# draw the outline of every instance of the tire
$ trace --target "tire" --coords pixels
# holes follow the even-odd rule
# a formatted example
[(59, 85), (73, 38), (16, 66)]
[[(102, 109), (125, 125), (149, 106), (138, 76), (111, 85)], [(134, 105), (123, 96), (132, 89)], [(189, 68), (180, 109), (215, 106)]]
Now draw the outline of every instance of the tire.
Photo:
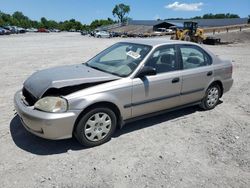
[(198, 37), (197, 43), (199, 44), (203, 44), (203, 39), (200, 37)]
[(78, 123), (74, 132), (74, 134), (77, 140), (83, 145), (89, 147), (97, 146), (102, 144), (106, 142), (111, 139), (112, 134), (113, 134), (116, 128), (117, 122), (117, 118), (115, 114), (111, 109), (103, 107), (98, 107), (89, 111), (82, 117)]
[(205, 110), (210, 110), (214, 108), (218, 104), (220, 96), (221, 96), (221, 89), (219, 85), (215, 84), (214, 84), (210, 86), (209, 87), (206, 92), (206, 94), (202, 101), (200, 105), (201, 108)]
[(174, 35), (173, 34), (170, 38), (170, 40), (176, 40), (176, 36)]
[(190, 35), (189, 37), (188, 35), (184, 37), (184, 41), (186, 41), (190, 42), (191, 40)]

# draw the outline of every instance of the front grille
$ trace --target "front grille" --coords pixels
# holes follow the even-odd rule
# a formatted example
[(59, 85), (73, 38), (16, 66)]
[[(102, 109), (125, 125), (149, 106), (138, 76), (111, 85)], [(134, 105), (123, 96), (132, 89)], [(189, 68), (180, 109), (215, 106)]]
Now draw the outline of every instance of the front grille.
[(28, 90), (23, 87), (22, 92), (25, 100), (28, 104), (29, 106), (33, 106), (37, 100), (37, 98), (32, 95)]

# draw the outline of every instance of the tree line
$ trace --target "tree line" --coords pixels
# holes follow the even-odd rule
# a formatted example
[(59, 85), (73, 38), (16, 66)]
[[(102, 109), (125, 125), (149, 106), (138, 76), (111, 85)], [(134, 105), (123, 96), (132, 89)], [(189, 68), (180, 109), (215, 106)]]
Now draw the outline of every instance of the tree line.
[(235, 14), (228, 13), (224, 14), (222, 13), (218, 14), (214, 14), (210, 13), (211, 14), (205, 14), (202, 16), (197, 16), (192, 19), (224, 19), (229, 18), (227, 19), (234, 18), (240, 18), (239, 15)]
[(58, 29), (68, 31), (72, 29), (79, 30), (92, 30), (100, 26), (109, 25), (117, 22), (110, 18), (106, 19), (104, 19), (94, 20), (91, 24), (87, 25), (88, 24), (82, 24), (81, 22), (74, 19), (66, 20), (62, 22), (58, 22), (54, 20), (48, 20), (44, 17), (43, 17), (38, 21), (32, 20), (26, 16), (21, 12), (17, 11), (12, 14), (7, 14), (1, 11), (0, 12), (0, 26), (9, 25), (11, 25), (26, 28), (39, 28), (54, 29)]
[[(40, 21), (36, 21), (32, 20), (19, 11), (14, 12), (11, 16), (11, 14), (7, 14), (1, 11), (0, 12), (0, 26), (9, 25), (21, 27), (26, 28), (39, 28), (52, 29), (56, 29), (68, 31), (72, 29), (79, 30), (92, 30), (98, 27), (113, 24), (117, 22), (110, 18), (104, 19), (99, 19), (93, 20), (91, 24), (87, 25), (88, 24), (82, 24), (81, 22), (74, 19), (67, 20), (62, 22), (58, 22), (54, 20), (48, 20), (44, 17), (41, 18)], [(124, 22), (129, 18), (125, 16), (130, 12), (130, 7), (131, 6), (120, 3), (122, 4), (117, 4), (113, 9), (112, 13), (114, 17), (118, 17), (118, 22)]]
[[(208, 13), (210, 14), (205, 14), (202, 16), (197, 16), (189, 18), (190, 19), (225, 19), (236, 18), (240, 18), (239, 15), (235, 14), (228, 13), (224, 14), (225, 13), (216, 14)], [(187, 18), (169, 18), (166, 20), (180, 20), (185, 19)]]

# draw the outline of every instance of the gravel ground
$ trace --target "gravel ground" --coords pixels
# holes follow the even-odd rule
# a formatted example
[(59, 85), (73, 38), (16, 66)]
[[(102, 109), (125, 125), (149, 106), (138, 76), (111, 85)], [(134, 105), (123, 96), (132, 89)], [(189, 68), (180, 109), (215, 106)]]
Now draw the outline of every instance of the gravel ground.
[(127, 124), (122, 130), (118, 130), (110, 142), (94, 148), (82, 148), (75, 139), (71, 139), (59, 141), (48, 141), (32, 135), (23, 128), (13, 109), (13, 96), (16, 91), (21, 88), (24, 80), (32, 73), (37, 70), (60, 65), (82, 63), (106, 47), (122, 39), (97, 39), (81, 36), (76, 33), (51, 33), (49, 34), (31, 34), (4, 36), (0, 36), (0, 89), (1, 93), (0, 98), (0, 155), (0, 185), (5, 188), (12, 187), (91, 187), (95, 188), (116, 187), (224, 187), (250, 187), (250, 69), (250, 42), (216, 46), (206, 46), (212, 51), (224, 58), (234, 60), (234, 76), (235, 82), (230, 92), (224, 95), (220, 104), (212, 111), (201, 111), (196, 106)]

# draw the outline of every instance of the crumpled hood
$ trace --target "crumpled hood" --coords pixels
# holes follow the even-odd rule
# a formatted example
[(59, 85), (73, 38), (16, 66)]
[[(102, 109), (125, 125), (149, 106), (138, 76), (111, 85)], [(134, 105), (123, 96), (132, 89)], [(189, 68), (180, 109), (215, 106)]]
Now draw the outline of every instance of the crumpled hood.
[(92, 83), (110, 81), (118, 79), (120, 77), (110, 74), (94, 69), (83, 64), (78, 64), (80, 65), (74, 65), (57, 67), (43, 70), (36, 72), (29, 77), (24, 83), (24, 85), (25, 89), (29, 91), (34, 97), (39, 98), (50, 88), (60, 88), (70, 86), (78, 85), (86, 83)]

